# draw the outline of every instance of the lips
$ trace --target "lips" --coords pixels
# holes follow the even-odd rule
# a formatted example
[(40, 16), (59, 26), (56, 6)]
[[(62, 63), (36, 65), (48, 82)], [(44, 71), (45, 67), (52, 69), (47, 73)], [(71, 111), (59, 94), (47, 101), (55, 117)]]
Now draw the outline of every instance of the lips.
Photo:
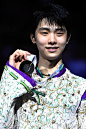
[(47, 48), (49, 52), (53, 52), (57, 51), (58, 47), (54, 46), (56, 47), (45, 47)]
[(59, 47), (45, 47), (48, 49), (57, 49)]

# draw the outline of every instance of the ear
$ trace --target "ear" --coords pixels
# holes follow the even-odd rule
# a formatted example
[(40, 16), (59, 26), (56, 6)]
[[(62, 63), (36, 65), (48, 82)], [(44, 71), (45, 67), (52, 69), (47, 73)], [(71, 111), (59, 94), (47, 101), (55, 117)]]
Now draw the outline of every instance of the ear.
[(68, 44), (71, 37), (71, 32), (70, 35), (67, 40), (66, 44)]
[(32, 41), (34, 45), (36, 42), (35, 38), (33, 34), (30, 34), (31, 41)]

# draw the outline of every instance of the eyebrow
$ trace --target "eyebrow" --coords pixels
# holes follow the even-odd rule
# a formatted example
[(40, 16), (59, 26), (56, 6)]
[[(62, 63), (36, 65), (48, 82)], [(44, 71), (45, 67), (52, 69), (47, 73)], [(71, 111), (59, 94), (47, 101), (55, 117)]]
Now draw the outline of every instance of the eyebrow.
[[(50, 28), (46, 27), (42, 27), (38, 29), (40, 30), (39, 31), (45, 30), (50, 32)], [(65, 28), (59, 27), (60, 28), (56, 28), (55, 31), (55, 32), (58, 31), (65, 31)]]

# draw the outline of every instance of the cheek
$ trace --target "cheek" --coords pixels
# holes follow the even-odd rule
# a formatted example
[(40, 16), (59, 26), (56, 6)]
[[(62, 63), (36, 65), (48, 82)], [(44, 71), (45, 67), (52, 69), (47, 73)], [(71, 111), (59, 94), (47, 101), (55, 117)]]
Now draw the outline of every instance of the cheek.
[(37, 38), (36, 43), (40, 45), (45, 45), (46, 43), (46, 39), (45, 38), (41, 36), (40, 38)]
[(45, 46), (47, 41), (46, 38), (42, 37), (44, 36), (37, 35), (36, 38), (36, 44), (38, 48), (39, 51), (43, 49), (44, 49)]
[(66, 45), (67, 41), (67, 36), (62, 36), (64, 37), (58, 37), (57, 41), (58, 40), (57, 42), (61, 45)]
[(59, 52), (61, 52), (65, 49), (67, 42), (67, 37), (59, 37), (58, 40), (59, 48)]
[(44, 38), (37, 38), (36, 40), (36, 44), (39, 51), (42, 51), (43, 47), (44, 49), (45, 42)]

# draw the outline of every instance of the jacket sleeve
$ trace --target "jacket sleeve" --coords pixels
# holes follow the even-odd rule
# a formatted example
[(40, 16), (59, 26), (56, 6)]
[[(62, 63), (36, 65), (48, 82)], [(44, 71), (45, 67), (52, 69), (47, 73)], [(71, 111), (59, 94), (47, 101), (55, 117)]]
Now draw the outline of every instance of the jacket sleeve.
[[(13, 107), (12, 108), (12, 104), (14, 100), (14, 99), (24, 94), (25, 94), (33, 88), (32, 84), (34, 83), (33, 81), (35, 80), (31, 80), (29, 81), (28, 79), (28, 81), (21, 75), (9, 66), (6, 65), (1, 78), (0, 85), (0, 129), (3, 129), (7, 127), (7, 125), (6, 127), (8, 121), (14, 119), (14, 113), (12, 109)], [(8, 115), (11, 111), (10, 117), (8, 120)], [(9, 125), (10, 129), (13, 124), (12, 122), (11, 126), (10, 127)]]
[(81, 100), (81, 102), (80, 106), (78, 110), (78, 121), (80, 129), (86, 129), (86, 92), (85, 92)]

